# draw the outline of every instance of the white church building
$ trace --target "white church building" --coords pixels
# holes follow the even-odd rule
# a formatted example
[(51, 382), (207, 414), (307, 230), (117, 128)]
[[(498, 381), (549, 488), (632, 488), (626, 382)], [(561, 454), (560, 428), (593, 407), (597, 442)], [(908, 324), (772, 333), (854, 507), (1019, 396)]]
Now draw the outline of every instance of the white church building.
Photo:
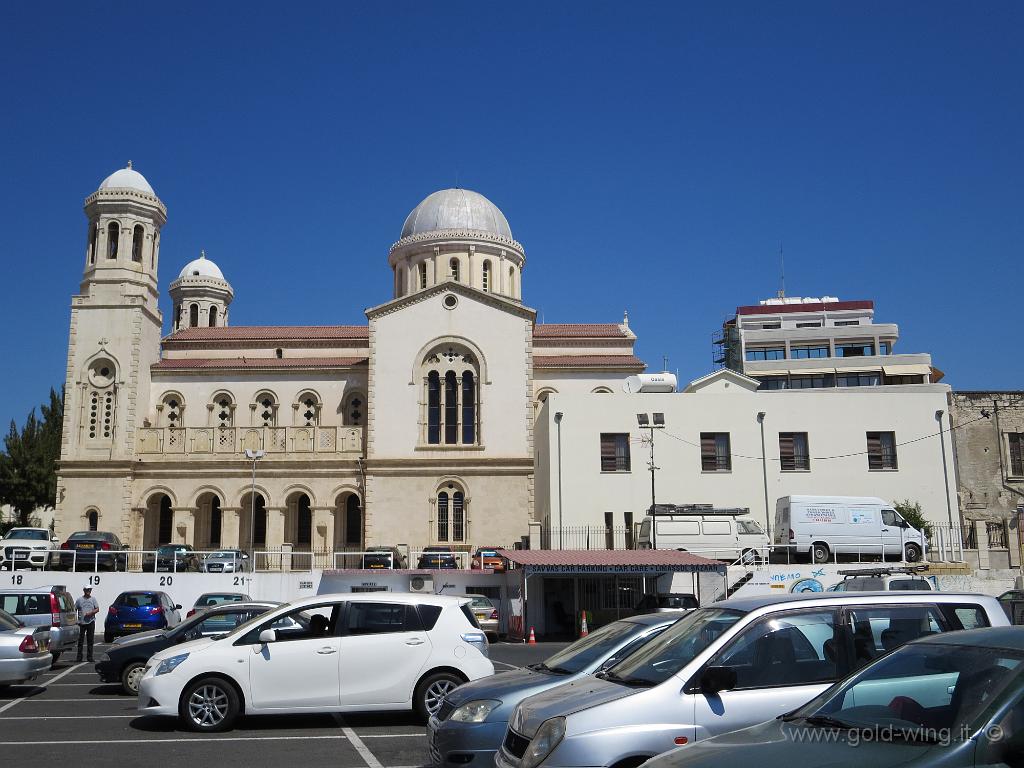
[[(133, 550), (170, 542), (190, 543), (198, 549), (232, 547), (309, 552), (322, 559), (331, 551), (379, 545), (452, 545), (458, 549), (511, 544), (527, 533), (535, 512), (535, 418), (548, 394), (617, 392), (624, 377), (643, 371), (628, 324), (537, 324), (535, 312), (524, 303), (526, 254), (499, 208), (475, 192), (455, 188), (432, 193), (411, 211), (387, 257), (392, 297), (366, 311), (366, 324), (327, 326), (232, 326), (230, 320), (234, 293), (227, 276), (207, 257), (172, 266), (169, 293), (174, 307), (167, 334), (158, 303), (161, 244), (168, 211), (146, 179), (130, 166), (111, 174), (84, 202), (89, 226), (81, 287), (71, 304), (63, 438), (55, 518), (58, 537), (89, 528), (115, 532)], [(247, 460), (245, 450), (264, 452), (258, 461)]]

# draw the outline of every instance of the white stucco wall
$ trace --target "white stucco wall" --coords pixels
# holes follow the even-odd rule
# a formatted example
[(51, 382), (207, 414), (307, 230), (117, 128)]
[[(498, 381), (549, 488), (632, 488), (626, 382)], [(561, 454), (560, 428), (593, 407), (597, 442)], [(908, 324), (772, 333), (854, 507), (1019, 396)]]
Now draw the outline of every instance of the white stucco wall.
[[(936, 410), (947, 411), (946, 395), (939, 386), (928, 392), (888, 392), (883, 388), (747, 392), (734, 387), (728, 391), (664, 394), (550, 395), (537, 420), (548, 424), (547, 429), (537, 428), (537, 510), (553, 510), (557, 503), (558, 466), (554, 412), (562, 411), (562, 515), (565, 526), (604, 525), (604, 513), (613, 512), (615, 525), (622, 525), (624, 512), (631, 512), (638, 523), (651, 503), (648, 444), (642, 444), (636, 413), (659, 411), (665, 413), (666, 429), (655, 431), (656, 495), (659, 503), (708, 503), (726, 507), (749, 507), (756, 520), (766, 520), (758, 413), (765, 412), (769, 520), (773, 524), (776, 499), (793, 494), (877, 496), (894, 501), (906, 498), (920, 502), (927, 518), (939, 524), (948, 523), (946, 496), (948, 491), (954, 523), (959, 519), (949, 434), (945, 438), (948, 484), (945, 489)], [(898, 471), (869, 471), (866, 453), (866, 431), (895, 431), (897, 444), (924, 437), (921, 441), (897, 447)], [(726, 472), (701, 472), (700, 432), (730, 432), (733, 470)], [(602, 473), (600, 467), (600, 434), (604, 432), (630, 433), (631, 472)], [(810, 471), (784, 472), (780, 470), (778, 432), (808, 432)]]

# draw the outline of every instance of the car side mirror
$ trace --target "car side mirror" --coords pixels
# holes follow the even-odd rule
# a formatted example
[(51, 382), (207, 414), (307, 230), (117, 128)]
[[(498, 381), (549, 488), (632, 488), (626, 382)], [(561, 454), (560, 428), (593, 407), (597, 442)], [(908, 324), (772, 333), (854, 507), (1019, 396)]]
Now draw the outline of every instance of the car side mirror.
[(177, 604), (174, 606), (176, 610), (181, 610), (182, 608), (182, 606), (178, 604)]
[(734, 668), (730, 667), (716, 666), (709, 666), (703, 672), (700, 679), (699, 684), (701, 692), (706, 695), (713, 695), (723, 691), (729, 690), (735, 687), (737, 682), (737, 676)]
[(265, 629), (260, 632), (259, 638), (259, 642), (264, 644), (269, 643), (276, 642), (277, 638), (277, 632), (273, 629)]
[(54, 536), (53, 535), (50, 539), (51, 542), (54, 543), (59, 543), (60, 539), (58, 537)]
[(244, 553), (241, 556), (242, 561), (243, 560), (245, 560), (249, 559), (249, 555)]

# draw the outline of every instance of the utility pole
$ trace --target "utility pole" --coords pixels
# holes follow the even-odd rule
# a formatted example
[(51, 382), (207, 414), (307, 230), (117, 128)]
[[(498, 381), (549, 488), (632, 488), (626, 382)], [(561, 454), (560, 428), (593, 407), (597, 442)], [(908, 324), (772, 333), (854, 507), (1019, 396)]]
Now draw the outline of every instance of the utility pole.
[(656, 500), (655, 472), (659, 469), (655, 463), (655, 452), (654, 429), (661, 429), (665, 427), (664, 413), (655, 412), (649, 416), (647, 413), (637, 413), (638, 424), (641, 430), (645, 429), (649, 431), (650, 456), (649, 467), (651, 474), (651, 543), (652, 549), (657, 549)]

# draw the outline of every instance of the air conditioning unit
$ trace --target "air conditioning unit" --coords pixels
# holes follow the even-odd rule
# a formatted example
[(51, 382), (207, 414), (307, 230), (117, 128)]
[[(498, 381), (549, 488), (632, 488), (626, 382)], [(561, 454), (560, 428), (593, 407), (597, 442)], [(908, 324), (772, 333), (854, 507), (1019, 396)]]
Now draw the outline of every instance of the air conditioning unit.
[(429, 576), (423, 576), (415, 575), (410, 578), (409, 587), (409, 591), (415, 593), (434, 593), (434, 588), (433, 579)]

